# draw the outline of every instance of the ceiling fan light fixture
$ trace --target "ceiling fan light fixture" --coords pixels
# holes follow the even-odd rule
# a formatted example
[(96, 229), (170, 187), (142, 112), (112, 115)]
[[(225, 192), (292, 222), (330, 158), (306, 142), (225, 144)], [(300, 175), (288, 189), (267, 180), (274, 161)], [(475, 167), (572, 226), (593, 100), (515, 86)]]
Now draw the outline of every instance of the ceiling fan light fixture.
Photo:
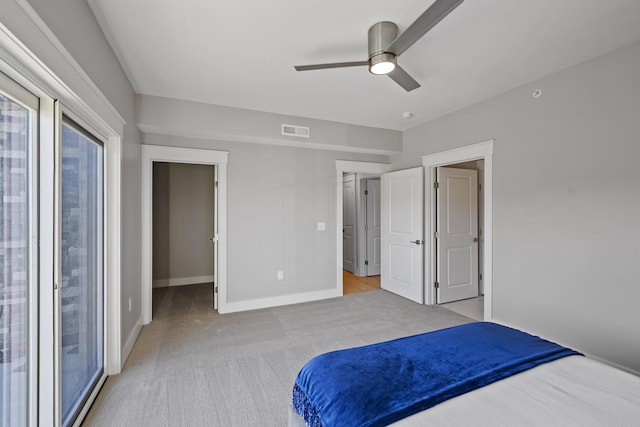
[(383, 53), (372, 56), (370, 59), (370, 63), (369, 70), (372, 74), (380, 75), (384, 75), (391, 72), (395, 69), (396, 65), (396, 56), (392, 54), (388, 53)]
[(363, 61), (356, 61), (297, 66), (293, 67), (298, 71), (361, 66), (368, 65), (369, 72), (376, 75), (387, 75), (407, 92), (420, 88), (420, 84), (396, 63), (398, 57), (428, 32), (444, 18), (463, 2), (463, 0), (434, 0), (430, 6), (411, 24), (398, 36), (398, 26), (390, 21), (381, 21), (374, 24), (368, 29), (368, 59)]

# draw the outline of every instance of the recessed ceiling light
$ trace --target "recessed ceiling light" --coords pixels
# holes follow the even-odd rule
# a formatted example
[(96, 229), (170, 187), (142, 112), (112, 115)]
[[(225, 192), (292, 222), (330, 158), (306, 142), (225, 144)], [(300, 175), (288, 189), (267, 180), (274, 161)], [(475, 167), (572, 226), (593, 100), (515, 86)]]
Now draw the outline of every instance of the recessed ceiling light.
[(411, 112), (406, 112), (402, 113), (402, 118), (405, 119), (409, 119), (413, 117), (415, 115)]

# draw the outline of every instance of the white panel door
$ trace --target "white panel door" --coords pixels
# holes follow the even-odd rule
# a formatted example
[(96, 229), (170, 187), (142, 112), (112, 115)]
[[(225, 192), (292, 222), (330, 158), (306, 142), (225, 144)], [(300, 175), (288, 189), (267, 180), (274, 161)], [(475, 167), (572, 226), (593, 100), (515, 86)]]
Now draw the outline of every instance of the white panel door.
[(444, 167), (439, 167), (437, 171), (437, 181), (439, 185), (437, 192), (437, 236), (436, 240), (437, 260), (437, 280), (439, 284), (437, 295), (437, 303), (444, 303), (478, 296), (478, 238), (477, 171)]
[(365, 274), (368, 276), (380, 275), (381, 269), (381, 228), (380, 179), (369, 179), (365, 181), (367, 183), (366, 204), (366, 216), (367, 220), (366, 227), (366, 235), (367, 261)]
[(356, 209), (355, 186), (355, 175), (349, 175), (344, 177), (343, 184), (343, 269), (348, 271), (354, 273), (355, 264), (356, 240)]
[(382, 288), (419, 303), (424, 302), (423, 280), (423, 167), (410, 169), (383, 174), (381, 181), (381, 246), (382, 250), (381, 281)]

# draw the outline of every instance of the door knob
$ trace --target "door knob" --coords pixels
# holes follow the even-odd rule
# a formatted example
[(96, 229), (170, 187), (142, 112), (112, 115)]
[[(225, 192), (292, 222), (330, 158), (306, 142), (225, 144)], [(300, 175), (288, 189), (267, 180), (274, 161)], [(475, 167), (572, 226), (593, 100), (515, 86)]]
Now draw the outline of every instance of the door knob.
[(423, 241), (421, 240), (416, 240), (414, 241), (410, 241), (410, 243), (415, 243), (413, 244), (419, 245), (423, 244)]
[(478, 242), (478, 238), (476, 237), (474, 237), (473, 240), (474, 244), (476, 242)]

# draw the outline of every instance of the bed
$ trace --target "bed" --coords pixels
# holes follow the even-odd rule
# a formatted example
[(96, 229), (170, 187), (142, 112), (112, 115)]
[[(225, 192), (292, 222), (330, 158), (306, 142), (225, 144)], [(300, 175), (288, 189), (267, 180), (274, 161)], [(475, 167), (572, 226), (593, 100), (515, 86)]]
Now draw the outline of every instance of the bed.
[(289, 419), (289, 427), (396, 426), (423, 426), (427, 425), (468, 426), (559, 425), (565, 426), (636, 425), (640, 422), (640, 378), (587, 358), (572, 350), (520, 331), (490, 322), (477, 322), (460, 326), (357, 348), (327, 353), (312, 359), (301, 369), (293, 388), (293, 401)]

